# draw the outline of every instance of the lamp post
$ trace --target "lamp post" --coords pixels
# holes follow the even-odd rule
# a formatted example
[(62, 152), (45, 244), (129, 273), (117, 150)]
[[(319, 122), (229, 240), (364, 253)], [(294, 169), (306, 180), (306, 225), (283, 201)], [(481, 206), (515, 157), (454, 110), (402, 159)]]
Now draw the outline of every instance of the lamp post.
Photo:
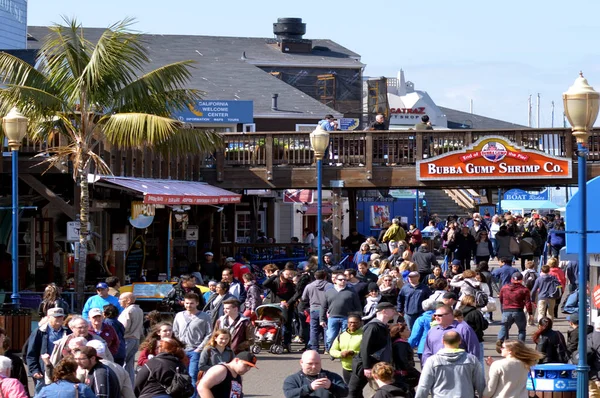
[(12, 292), (11, 299), (15, 308), (19, 308), (20, 298), (18, 284), (19, 259), (18, 258), (18, 224), (19, 220), (18, 213), (19, 209), (18, 202), (18, 153), (23, 139), (27, 132), (27, 127), (28, 119), (21, 114), (16, 108), (12, 108), (8, 115), (3, 118), (2, 124), (4, 133), (7, 138), (12, 157)]
[(322, 160), (329, 144), (329, 133), (318, 126), (310, 135), (311, 146), (313, 149), (316, 161), (317, 173), (317, 187), (318, 197), (317, 220), (318, 258), (319, 269), (322, 268), (323, 255), (322, 250), (323, 233), (322, 222)]
[(579, 358), (577, 366), (577, 397), (588, 397), (588, 375), (589, 369), (585, 353), (587, 349), (587, 267), (588, 262), (587, 257), (587, 171), (586, 165), (588, 150), (587, 146), (590, 133), (599, 111), (599, 93), (594, 90), (580, 72), (580, 76), (576, 79), (574, 84), (563, 94), (563, 99), (565, 114), (572, 127), (573, 134), (576, 138), (577, 142), (578, 170), (578, 186), (581, 198), (580, 207), (581, 231), (578, 231), (580, 235), (580, 246), (578, 260), (579, 273), (578, 278), (578, 299), (579, 327), (578, 332), (579, 340), (578, 344)]

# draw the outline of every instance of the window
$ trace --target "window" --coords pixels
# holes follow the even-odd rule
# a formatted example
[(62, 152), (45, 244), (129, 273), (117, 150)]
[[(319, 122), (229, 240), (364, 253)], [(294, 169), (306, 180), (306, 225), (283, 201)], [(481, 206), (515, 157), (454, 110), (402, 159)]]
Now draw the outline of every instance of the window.
[[(236, 243), (250, 243), (251, 237), (251, 228), (250, 211), (237, 211), (235, 218), (235, 239)], [(257, 228), (260, 232), (265, 230), (265, 211), (259, 211), (257, 217)]]

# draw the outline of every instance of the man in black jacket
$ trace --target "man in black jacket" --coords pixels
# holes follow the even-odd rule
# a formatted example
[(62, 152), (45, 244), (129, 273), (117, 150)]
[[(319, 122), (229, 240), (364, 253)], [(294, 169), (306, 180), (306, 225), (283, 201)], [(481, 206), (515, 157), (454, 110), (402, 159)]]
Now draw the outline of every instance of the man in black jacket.
[(392, 359), (392, 343), (388, 326), (388, 322), (393, 319), (396, 314), (396, 310), (394, 305), (388, 302), (378, 303), (376, 310), (376, 318), (367, 323), (363, 328), (363, 336), (360, 347), (359, 353), (353, 359), (352, 374), (349, 384), (349, 398), (363, 398), (363, 390), (372, 376), (371, 371), (374, 365), (379, 362), (386, 362), (390, 363)]
[(294, 309), (294, 304), (291, 300), (295, 296), (296, 290), (293, 280), (295, 273), (295, 268), (293, 264), (286, 264), (284, 271), (278, 271), (265, 280), (263, 284), (264, 288), (269, 289), (269, 293), (262, 304), (273, 303), (280, 303), (283, 310), (283, 314), (285, 321), (283, 328), (283, 347), (291, 354), (292, 330), (292, 324)]
[(420, 282), (424, 283), (428, 275), (433, 272), (433, 266), (437, 266), (438, 264), (435, 254), (429, 252), (427, 244), (423, 243), (415, 252), (412, 257), (412, 261), (417, 265), (417, 270), (420, 275)]
[(300, 363), (302, 370), (287, 377), (284, 382), (283, 387), (284, 394), (286, 398), (314, 397), (325, 398), (331, 398), (346, 397), (348, 393), (348, 389), (341, 376), (335, 373), (322, 369), (321, 358), (317, 351), (310, 350), (303, 353)]
[(196, 293), (199, 297), (199, 301), (198, 308), (204, 308), (205, 304), (206, 304), (204, 300), (203, 295), (200, 290), (196, 285), (196, 278), (190, 275), (186, 274), (180, 277), (180, 281), (174, 285), (172, 289), (162, 301), (169, 306), (174, 313), (180, 312), (186, 310), (183, 306), (184, 296), (190, 292)]
[(86, 383), (92, 390), (97, 397), (108, 398), (120, 398), (120, 386), (118, 378), (113, 370), (102, 364), (95, 349), (91, 347), (86, 346), (74, 349), (74, 358), (80, 368), (87, 371), (86, 379)]

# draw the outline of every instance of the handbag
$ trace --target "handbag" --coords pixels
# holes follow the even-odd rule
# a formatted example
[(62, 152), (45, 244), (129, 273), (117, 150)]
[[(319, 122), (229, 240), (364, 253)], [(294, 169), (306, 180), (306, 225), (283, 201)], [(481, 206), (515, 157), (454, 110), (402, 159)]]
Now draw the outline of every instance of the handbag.
[(482, 308), (481, 309), (482, 312), (492, 312), (496, 311), (497, 307), (496, 299), (492, 297), (488, 297), (488, 302), (486, 306)]
[(510, 237), (509, 244), (509, 250), (512, 255), (517, 256), (520, 254), (520, 246), (518, 242), (515, 237)]

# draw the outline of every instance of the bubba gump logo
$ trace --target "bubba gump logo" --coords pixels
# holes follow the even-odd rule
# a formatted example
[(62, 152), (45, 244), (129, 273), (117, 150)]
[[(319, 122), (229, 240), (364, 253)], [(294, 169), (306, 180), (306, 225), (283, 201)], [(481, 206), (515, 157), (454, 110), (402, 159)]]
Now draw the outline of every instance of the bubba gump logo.
[(466, 149), (447, 153), (433, 158), (417, 161), (417, 180), (424, 181), (429, 181), (449, 179), (454, 180), (511, 179), (528, 179), (533, 177), (542, 179), (565, 178), (572, 178), (572, 163), (571, 159), (552, 156), (542, 152), (525, 149), (501, 137), (495, 136), (489, 136), (481, 139)]

